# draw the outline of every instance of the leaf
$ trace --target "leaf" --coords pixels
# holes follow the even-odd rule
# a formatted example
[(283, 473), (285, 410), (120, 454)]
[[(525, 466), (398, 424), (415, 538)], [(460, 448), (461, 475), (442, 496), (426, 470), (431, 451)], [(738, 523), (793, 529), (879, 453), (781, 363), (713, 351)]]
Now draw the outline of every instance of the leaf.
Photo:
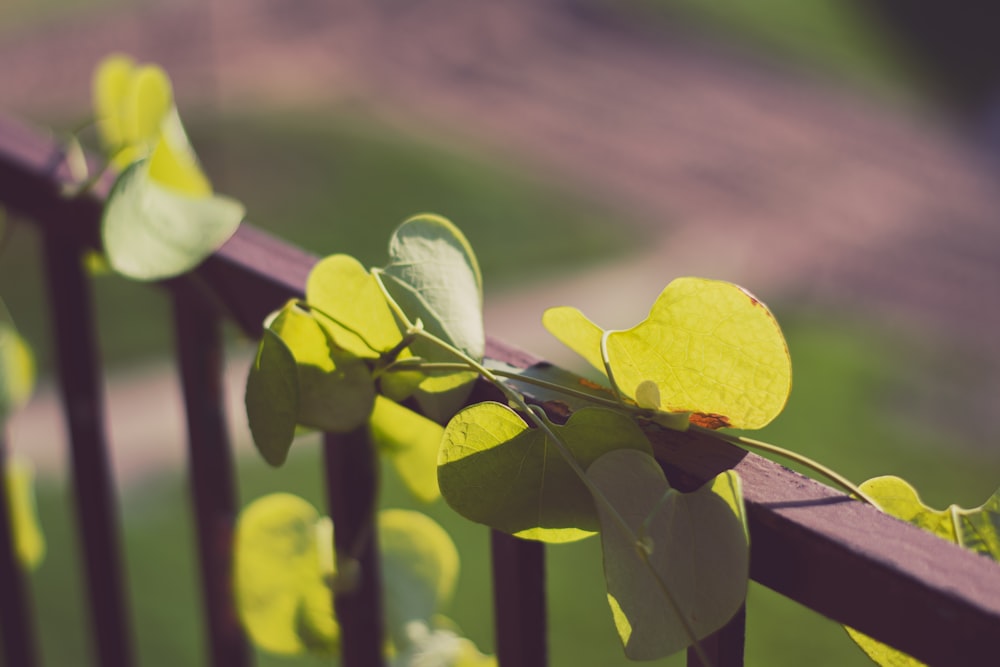
[[(385, 288), (411, 321), (420, 320), (427, 331), (451, 344), (477, 361), (482, 359), (485, 343), (482, 316), (482, 279), (477, 260), (467, 240), (451, 222), (439, 216), (421, 215), (406, 220), (394, 233), (389, 246), (390, 261), (383, 271)], [(442, 422), (461, 406), (471, 389), (475, 373), (452, 373), (429, 377), (420, 387), (417, 398), (427, 415)], [(424, 341), (417, 341), (411, 347), (413, 354), (429, 361), (456, 361), (451, 355)]]
[(0, 322), (0, 428), (9, 417), (26, 403), (33, 391), (35, 379), (35, 366), (31, 349), (10, 323)]
[(370, 421), (373, 440), (384, 454), (388, 455), (400, 476), (413, 495), (422, 502), (429, 503), (440, 497), (437, 476), (437, 460), (444, 429), (438, 424), (382, 396), (377, 395)]
[(267, 328), (263, 332), (256, 356), (248, 376), (245, 399), (248, 422), (255, 445), (262, 456), (269, 464), (276, 467), (284, 464), (290, 447), (294, 439), (299, 410), (298, 385), (298, 372), (294, 356), (278, 334)]
[[(346, 326), (341, 326), (318, 313), (317, 318), (342, 348), (362, 358), (378, 358), (378, 353), (390, 350), (402, 340), (402, 333), (375, 278), (356, 259), (347, 255), (340, 254), (327, 257), (316, 264), (309, 274), (306, 286), (306, 302)], [(360, 333), (365, 339), (358, 338)]]
[(239, 202), (219, 195), (192, 196), (164, 186), (150, 176), (150, 162), (140, 161), (127, 168), (118, 178), (110, 194), (102, 216), (102, 240), (111, 266), (121, 274), (134, 279), (148, 281), (168, 278), (192, 270), (231, 237), (244, 217), (244, 208)]
[[(658, 463), (647, 452), (625, 449), (604, 454), (587, 469), (588, 476), (601, 490), (643, 546), (625, 532), (604, 504), (598, 502), (609, 604), (627, 657), (637, 660), (656, 659), (684, 649), (692, 643), (664, 588), (686, 617), (698, 640), (703, 639), (726, 624), (745, 601), (748, 580), (749, 554), (740, 478), (732, 471), (723, 473), (693, 493), (680, 493), (670, 487)], [(648, 565), (640, 554), (642, 549), (648, 549)]]
[[(681, 278), (670, 283), (656, 300), (647, 319), (628, 330), (609, 332), (607, 339), (607, 356), (617, 386), (626, 397), (636, 400), (641, 386), (643, 400), (653, 395), (653, 386), (659, 392), (659, 410), (670, 413), (693, 413), (705, 415), (707, 424), (745, 428), (762, 428), (782, 411), (791, 387), (790, 357), (781, 331), (769, 310), (745, 290), (726, 282), (695, 278)], [(604, 332), (575, 309), (563, 307), (548, 310), (543, 317), (544, 326), (557, 338), (603, 372), (605, 368), (599, 345)]]
[(439, 525), (424, 514), (408, 510), (390, 509), (379, 512), (378, 520), (378, 534), (384, 583), (388, 627), (397, 644), (405, 641), (407, 624), (415, 621), (428, 623), (452, 598), (459, 573), (459, 554), (448, 533)]
[(272, 321), (269, 328), (281, 337), (294, 357), (297, 369), (298, 397), (297, 423), (307, 427), (332, 432), (349, 432), (364, 424), (373, 410), (375, 395), (374, 381), (367, 366), (362, 360), (339, 348), (326, 331), (313, 317), (297, 308), (290, 302)]
[(27, 462), (17, 459), (12, 459), (8, 463), (5, 485), (12, 526), (15, 552), (19, 562), (25, 570), (34, 570), (44, 558), (46, 547), (45, 541), (38, 518), (34, 490), (34, 470)]
[(334, 616), (331, 590), (326, 583), (335, 573), (333, 559), (322, 555), (333, 547), (319, 544), (318, 536), (324, 532), (329, 536), (328, 523), (321, 520), (315, 508), (303, 499), (290, 494), (278, 493), (259, 498), (244, 509), (237, 523), (235, 549), (235, 590), (240, 617), (250, 637), (257, 646), (272, 653), (291, 655), (313, 652), (332, 653), (339, 647), (339, 629)]
[[(543, 431), (529, 428), (520, 416), (502, 404), (486, 402), (471, 406), (458, 413), (446, 427), (438, 462), (438, 479), (442, 494), (450, 506), (466, 518), (524, 538), (550, 542), (565, 542), (583, 539), (598, 529), (598, 521), (588, 489), (566, 462)], [(643, 433), (628, 417), (612, 411), (595, 408), (584, 408), (574, 413), (565, 426), (552, 425), (553, 432), (566, 444), (580, 466), (584, 468), (607, 452), (623, 447), (649, 453), (650, 446)]]
[(421, 622), (412, 622), (407, 627), (407, 635), (403, 649), (392, 661), (392, 667), (497, 667), (497, 657), (480, 654), (474, 643), (460, 635), (451, 628), (432, 628)]
[[(952, 505), (944, 510), (935, 510), (924, 504), (915, 489), (903, 479), (893, 476), (882, 476), (867, 481), (860, 485), (861, 490), (877, 502), (881, 509), (888, 514), (917, 526), (942, 538), (1000, 562), (1000, 489), (984, 503), (977, 508), (965, 509)], [(924, 663), (846, 626), (845, 630), (870, 658), (878, 664), (889, 667), (906, 667), (923, 665)]]

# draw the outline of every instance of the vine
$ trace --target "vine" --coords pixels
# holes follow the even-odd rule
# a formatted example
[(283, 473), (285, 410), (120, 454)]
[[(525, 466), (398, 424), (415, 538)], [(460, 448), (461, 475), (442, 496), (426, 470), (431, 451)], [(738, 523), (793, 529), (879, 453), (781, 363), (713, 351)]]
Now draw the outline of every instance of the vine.
[[(272, 466), (282, 466), (301, 428), (344, 433), (364, 427), (416, 497), (427, 503), (441, 497), (466, 519), (527, 539), (559, 544), (600, 534), (609, 604), (626, 656), (650, 660), (692, 647), (710, 665), (699, 643), (728, 622), (746, 599), (749, 547), (740, 478), (735, 471), (724, 472), (689, 494), (669, 486), (642, 428), (652, 424), (673, 430), (764, 427), (782, 411), (791, 389), (791, 360), (779, 326), (763, 302), (733, 283), (684, 277), (667, 284), (644, 320), (628, 330), (604, 330), (573, 307), (553, 307), (542, 316), (545, 327), (604, 377), (589, 387), (549, 375), (499, 368), (483, 358), (482, 277), (474, 252), (463, 234), (448, 219), (424, 214), (406, 220), (390, 238), (388, 264), (368, 270), (347, 254), (323, 258), (310, 273), (303, 299), (292, 300), (268, 318), (246, 384), (247, 417), (258, 453)], [(196, 266), (234, 232), (244, 215), (242, 204), (213, 192), (182, 129), (168, 77), (158, 68), (113, 55), (99, 65), (93, 83), (98, 132), (110, 166), (120, 171), (101, 220), (104, 249), (112, 269), (137, 280), (153, 280), (178, 275)], [(330, 593), (354, 585), (349, 555), (332, 553), (332, 523), (307, 502), (288, 493), (259, 498), (242, 512), (237, 532), (237, 601), (244, 624), (258, 646), (277, 653), (335, 653), (340, 639)], [(442, 528), (421, 514), (390, 510), (378, 515), (393, 664), (414, 665), (419, 657), (458, 667), (495, 664), (439, 616), (453, 589), (459, 554)], [(862, 500), (993, 558), (1000, 558), (1000, 494), (975, 510), (930, 511), (902, 480), (882, 477), (857, 486), (825, 466), (768, 443), (720, 432), (718, 436), (735, 445), (795, 460)], [(518, 384), (532, 385), (586, 404), (559, 424), (526, 399)], [(906, 664), (910, 659), (849, 629), (852, 637), (880, 664)], [(505, 402), (466, 403), (477, 380), (493, 385)]]

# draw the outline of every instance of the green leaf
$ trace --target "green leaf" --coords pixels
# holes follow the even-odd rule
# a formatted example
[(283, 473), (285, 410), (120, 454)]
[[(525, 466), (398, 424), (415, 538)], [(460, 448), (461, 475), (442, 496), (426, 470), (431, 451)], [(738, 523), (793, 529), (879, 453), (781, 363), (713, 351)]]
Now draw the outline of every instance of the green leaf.
[[(412, 323), (420, 319), (427, 331), (449, 343), (477, 361), (482, 359), (485, 343), (482, 316), (482, 279), (477, 260), (467, 240), (451, 222), (439, 216), (421, 215), (406, 220), (395, 232), (389, 246), (390, 263), (383, 270), (384, 286)], [(476, 376), (470, 372), (430, 376), (420, 387), (416, 398), (428, 416), (440, 421), (448, 418), (461, 406), (467, 397)], [(450, 354), (424, 341), (417, 341), (411, 347), (413, 354), (430, 362), (455, 360)]]
[(33, 570), (38, 566), (44, 557), (46, 546), (37, 513), (34, 490), (34, 470), (27, 462), (17, 459), (12, 459), (8, 463), (5, 487), (11, 518), (15, 551), (18, 561), (25, 570)]
[(388, 627), (397, 644), (406, 640), (406, 626), (413, 621), (429, 623), (432, 617), (451, 601), (459, 571), (459, 554), (448, 533), (439, 525), (424, 514), (408, 510), (391, 509), (380, 511), (378, 518), (378, 534), (384, 583)]
[[(695, 413), (694, 421), (750, 429), (763, 427), (782, 411), (792, 385), (790, 360), (785, 340), (772, 314), (760, 301), (738, 286), (726, 282), (695, 278), (681, 278), (670, 283), (656, 300), (647, 319), (628, 330), (610, 332), (607, 337), (607, 357), (618, 389), (628, 398), (646, 400), (659, 392), (659, 410), (670, 413)], [(563, 307), (546, 311), (542, 322), (551, 333), (601, 371), (605, 370), (600, 344), (604, 332), (575, 309)]]
[[(317, 263), (311, 271), (306, 284), (306, 302), (328, 316), (317, 314), (317, 318), (330, 333), (341, 347), (362, 358), (377, 358), (379, 352), (389, 351), (402, 340), (402, 335), (398, 324), (389, 307), (376, 279), (353, 257), (341, 254), (330, 256)], [(329, 317), (333, 317), (337, 322), (330, 321)]]
[(192, 270), (231, 237), (244, 217), (244, 208), (239, 202), (219, 195), (193, 196), (165, 186), (151, 178), (149, 161), (140, 161), (127, 168), (118, 178), (109, 196), (102, 216), (102, 236), (105, 250), (112, 267), (121, 274), (137, 280), (160, 280)]
[(298, 398), (298, 423), (306, 427), (333, 432), (349, 432), (366, 423), (374, 407), (375, 395), (374, 381), (364, 361), (337, 346), (325, 328), (313, 317), (297, 308), (290, 302), (272, 321), (269, 328), (281, 337), (294, 357), (297, 368)]
[[(893, 476), (884, 476), (869, 480), (860, 485), (861, 490), (877, 502), (884, 512), (915, 525), (942, 538), (1000, 562), (1000, 489), (984, 503), (977, 508), (965, 509), (952, 505), (944, 510), (936, 510), (925, 505), (914, 488), (903, 479)], [(923, 665), (924, 663), (846, 626), (849, 635), (874, 662), (887, 667), (907, 667)]]
[[(438, 462), (438, 479), (442, 494), (450, 506), (466, 518), (524, 538), (550, 542), (569, 542), (589, 536), (598, 529), (598, 521), (588, 489), (566, 462), (543, 431), (529, 428), (522, 418), (504, 405), (486, 402), (471, 406), (458, 413), (446, 427)], [(575, 412), (565, 426), (552, 425), (553, 431), (568, 447), (583, 469), (607, 452), (623, 447), (649, 453), (650, 445), (642, 432), (628, 417), (612, 411), (595, 408), (585, 408)]]
[(266, 328), (263, 332), (256, 356), (248, 375), (245, 399), (248, 422), (255, 445), (264, 459), (272, 466), (282, 466), (294, 439), (299, 409), (298, 386), (298, 372), (294, 356), (278, 334)]
[(9, 417), (27, 402), (33, 390), (35, 379), (35, 366), (31, 349), (10, 323), (0, 322), (0, 428)]
[(321, 520), (314, 507), (297, 496), (279, 493), (260, 498), (246, 507), (241, 514), (236, 529), (235, 556), (235, 590), (240, 617), (250, 637), (257, 646), (272, 653), (291, 655), (313, 652), (333, 653), (339, 646), (339, 628), (335, 620), (331, 591), (327, 583), (335, 575), (328, 520)]
[(370, 421), (373, 439), (382, 453), (388, 455), (406, 486), (417, 499), (426, 503), (432, 502), (440, 496), (437, 477), (437, 461), (444, 430), (440, 425), (382, 396), (377, 395)]
[(633, 533), (629, 536), (605, 504), (598, 503), (609, 604), (627, 656), (636, 660), (657, 659), (684, 649), (693, 643), (673, 604), (684, 614), (695, 638), (700, 641), (726, 624), (745, 601), (748, 578), (749, 551), (740, 480), (734, 471), (723, 473), (694, 493), (681, 493), (671, 488), (656, 460), (643, 451), (625, 449), (608, 453), (595, 461), (586, 471)]

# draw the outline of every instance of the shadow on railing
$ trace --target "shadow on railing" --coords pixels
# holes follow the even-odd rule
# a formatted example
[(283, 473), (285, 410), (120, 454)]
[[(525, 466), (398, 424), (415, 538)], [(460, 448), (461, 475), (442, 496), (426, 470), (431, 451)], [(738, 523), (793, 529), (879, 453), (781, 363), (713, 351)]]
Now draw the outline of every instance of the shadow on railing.
[[(648, 433), (658, 459), (673, 484), (686, 491), (726, 469), (736, 469), (742, 478), (750, 529), (752, 578), (791, 599), (931, 664), (975, 665), (995, 654), (995, 638), (1000, 635), (1000, 566), (924, 532), (765, 459), (732, 446), (709, 434), (656, 431)], [(97, 247), (103, 183), (88, 197), (69, 199), (60, 194), (69, 177), (59, 145), (0, 118), (0, 204), (38, 224), (42, 235), (58, 370), (70, 440), (72, 474), (98, 665), (113, 667), (135, 664), (105, 426), (101, 372), (95, 352), (93, 312), (87, 276), (78, 261), (85, 250)], [(190, 275), (160, 284), (172, 293), (178, 365), (182, 376), (189, 435), (189, 467), (210, 662), (215, 667), (249, 665), (253, 658), (236, 617), (232, 592), (232, 534), (237, 510), (235, 480), (221, 392), (222, 353), (217, 304), (248, 334), (258, 337), (264, 316), (304, 292), (306, 277), (317, 259), (244, 223), (232, 239)], [(334, 598), (343, 638), (343, 664), (348, 667), (381, 665), (382, 631), (373, 512), (376, 474), (371, 447), (359, 434), (327, 435), (323, 447), (329, 503), (338, 542), (353, 543), (359, 535), (371, 536), (361, 560), (367, 575), (358, 591)], [(542, 667), (546, 662), (544, 550), (540, 543), (523, 541), (494, 531), (492, 541), (496, 645), (502, 667)], [(0, 627), (5, 665), (29, 667), (38, 664), (22, 574), (14, 562), (5, 496), (0, 493)], [(703, 645), (717, 667), (742, 665), (745, 610)], [(496, 340), (488, 341), (487, 356), (524, 369), (540, 361)], [(0, 480), (7, 452), (0, 438)], [(696, 655), (688, 654), (688, 665), (701, 665)]]

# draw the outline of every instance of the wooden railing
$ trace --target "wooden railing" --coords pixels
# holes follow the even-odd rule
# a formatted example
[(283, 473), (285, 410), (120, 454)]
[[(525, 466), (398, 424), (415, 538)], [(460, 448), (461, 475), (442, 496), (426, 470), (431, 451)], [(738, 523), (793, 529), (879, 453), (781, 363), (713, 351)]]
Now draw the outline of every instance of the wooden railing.
[[(1000, 627), (1000, 567), (989, 560), (948, 543), (760, 457), (705, 434), (650, 431), (653, 447), (672, 484), (689, 490), (726, 468), (740, 472), (749, 516), (752, 578), (791, 599), (934, 665), (983, 665), (995, 659)], [(97, 247), (103, 182), (87, 197), (67, 198), (61, 192), (69, 177), (60, 146), (16, 124), (0, 119), (0, 205), (37, 223), (42, 235), (58, 370), (70, 440), (71, 464), (97, 664), (109, 667), (135, 664), (103, 407), (101, 370), (95, 352), (93, 310), (87, 276), (78, 261), (85, 249)], [(236, 235), (192, 274), (161, 284), (171, 295), (188, 424), (190, 476), (210, 665), (221, 667), (249, 665), (253, 656), (236, 618), (231, 587), (233, 527), (237, 510), (232, 453), (226, 431), (220, 381), (222, 365), (220, 310), (251, 335), (259, 335), (263, 318), (290, 298), (302, 296), (307, 273), (318, 259), (245, 224)], [(343, 640), (343, 664), (349, 667), (381, 665), (382, 634), (377, 549), (371, 523), (375, 498), (374, 452), (363, 433), (325, 436), (324, 451), (329, 506), (338, 543), (349, 544), (364, 535), (368, 547), (362, 556), (363, 583), (355, 592), (334, 598)], [(543, 667), (546, 663), (544, 546), (493, 532), (492, 541), (496, 646), (502, 667)], [(6, 666), (31, 667), (38, 664), (24, 576), (15, 563), (5, 495), (0, 492), (0, 630)], [(744, 611), (703, 644), (713, 665), (724, 667), (743, 663)], [(541, 362), (496, 340), (488, 340), (487, 356), (523, 368)], [(557, 417), (566, 408), (534, 398)], [(7, 453), (0, 438), (0, 476)], [(702, 664), (689, 653), (688, 664)]]

